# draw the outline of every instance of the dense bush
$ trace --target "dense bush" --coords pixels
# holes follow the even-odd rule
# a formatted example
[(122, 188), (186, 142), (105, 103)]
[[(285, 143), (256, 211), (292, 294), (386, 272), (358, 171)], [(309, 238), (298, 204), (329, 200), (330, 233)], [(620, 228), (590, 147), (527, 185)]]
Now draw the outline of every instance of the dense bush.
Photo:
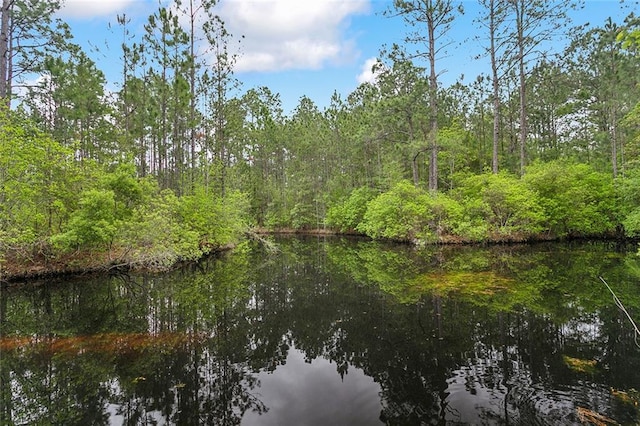
[(346, 200), (339, 204), (331, 206), (328, 210), (327, 215), (327, 225), (342, 232), (353, 232), (363, 220), (366, 212), (368, 203), (377, 195), (377, 191), (365, 186), (355, 189)]
[(115, 193), (110, 190), (91, 189), (83, 192), (80, 199), (79, 208), (73, 212), (65, 232), (51, 236), (53, 246), (64, 250), (75, 249), (85, 246), (94, 247), (103, 245), (110, 248), (121, 222), (116, 218), (115, 209)]
[(578, 164), (565, 161), (555, 161), (547, 163), (537, 163), (528, 167), (523, 179), (527, 186), (537, 193), (546, 219), (544, 225), (551, 235), (555, 237), (603, 235), (616, 229), (617, 219), (613, 179), (608, 174), (597, 172), (590, 166), (586, 164)]
[(357, 226), (357, 230), (373, 238), (380, 238), (407, 241), (430, 239), (435, 238), (429, 231), (428, 222), (433, 219), (433, 214), (428, 208), (428, 195), (405, 180), (398, 183), (388, 191), (379, 195), (368, 203), (366, 212), (361, 223)]
[(640, 188), (640, 169), (635, 169), (627, 172), (627, 175), (623, 178), (618, 179), (616, 183), (617, 197), (616, 201), (619, 215), (626, 236), (634, 238), (640, 237), (640, 191), (637, 189)]
[(197, 188), (194, 194), (181, 197), (178, 206), (178, 213), (181, 222), (191, 230), (197, 233), (202, 245), (215, 248), (228, 244), (237, 240), (248, 227), (247, 212), (249, 208), (248, 202), (244, 194), (237, 192), (230, 192), (223, 198), (203, 188)]
[(28, 250), (29, 246), (40, 245), (47, 241), (51, 233), (59, 232), (61, 225), (69, 220), (69, 214), (77, 204), (81, 178), (79, 166), (74, 162), (72, 149), (63, 146), (48, 135), (40, 131), (19, 112), (10, 112), (4, 106), (0, 108), (0, 258), (5, 251), (20, 250)]
[(181, 260), (194, 260), (214, 249), (237, 242), (247, 227), (246, 217), (248, 206), (246, 199), (241, 193), (230, 192), (225, 198), (218, 197), (202, 188), (197, 188), (193, 195), (178, 197), (170, 190), (162, 190), (134, 211), (132, 219), (124, 225), (121, 235), (121, 244), (126, 246), (127, 259), (130, 263), (155, 268), (163, 268), (168, 267)]
[(133, 167), (122, 165), (96, 179), (98, 188), (85, 190), (81, 195), (78, 207), (71, 213), (69, 221), (63, 227), (63, 232), (53, 235), (50, 240), (54, 248), (62, 252), (82, 248), (102, 248), (114, 249), (130, 264), (154, 268), (166, 268), (181, 260), (195, 259), (212, 250), (238, 241), (248, 226), (246, 217), (248, 206), (246, 198), (240, 193), (230, 192), (224, 199), (200, 187), (195, 188), (194, 194), (178, 197), (170, 189), (160, 190), (155, 179), (136, 179)]
[(464, 180), (461, 188), (454, 192), (461, 203), (465, 212), (465, 222), (469, 222), (468, 231), (473, 237), (473, 228), (480, 226), (475, 235), (479, 236), (486, 229), (490, 238), (500, 240), (515, 240), (526, 239), (542, 231), (545, 217), (536, 193), (528, 188), (523, 181), (512, 175), (502, 172), (498, 174), (487, 173), (471, 176)]
[(120, 243), (125, 247), (126, 259), (130, 264), (158, 269), (168, 268), (178, 261), (188, 259), (196, 259), (202, 255), (199, 235), (182, 220), (180, 199), (170, 190), (164, 190), (149, 199), (145, 204), (138, 207), (132, 215), (132, 220), (125, 223), (122, 228), (120, 235)]

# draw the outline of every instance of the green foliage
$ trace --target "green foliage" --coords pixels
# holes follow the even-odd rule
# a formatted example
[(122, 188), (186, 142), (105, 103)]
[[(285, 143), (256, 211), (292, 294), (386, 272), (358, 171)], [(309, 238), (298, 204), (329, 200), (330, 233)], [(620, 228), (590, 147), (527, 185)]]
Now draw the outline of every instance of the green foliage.
[(311, 229), (315, 227), (320, 227), (319, 224), (320, 217), (317, 210), (318, 205), (316, 199), (311, 202), (300, 201), (293, 206), (290, 212), (290, 224), (295, 229)]
[(591, 236), (605, 234), (614, 230), (616, 225), (616, 215), (615, 196), (612, 178), (607, 174), (598, 172), (588, 165), (561, 161), (556, 161), (547, 163), (536, 163), (528, 168), (524, 180), (528, 187), (537, 194), (546, 219), (545, 227), (552, 235), (560, 237), (571, 236)]
[(62, 146), (40, 131), (19, 112), (11, 112), (3, 108), (0, 112), (0, 230), (4, 233), (5, 241), (13, 241), (12, 246), (33, 244), (37, 241), (43, 241), (66, 220), (69, 211), (77, 201), (76, 189), (80, 179), (80, 173), (73, 161), (73, 151)]
[(625, 235), (629, 237), (636, 238), (640, 237), (640, 207), (634, 210), (623, 219), (622, 224), (624, 228)]
[(247, 220), (248, 202), (244, 194), (237, 192), (233, 192), (222, 198), (204, 190), (204, 188), (198, 188), (194, 195), (184, 196), (180, 199), (179, 212), (181, 221), (198, 234), (202, 245), (216, 248), (237, 241), (239, 237), (247, 228)]
[(342, 232), (347, 232), (354, 231), (363, 220), (366, 212), (368, 203), (376, 196), (376, 191), (366, 186), (355, 189), (342, 203), (331, 206), (328, 210), (327, 215), (327, 224), (338, 229)]
[(537, 195), (532, 191), (519, 178), (504, 172), (497, 174), (488, 173), (472, 176), (466, 179), (458, 194), (463, 203), (469, 206), (466, 210), (471, 222), (477, 222), (481, 216), (486, 224), (490, 235), (498, 239), (516, 239), (527, 238), (543, 230), (544, 213), (539, 203)]
[(273, 229), (285, 228), (291, 224), (290, 215), (290, 211), (286, 209), (284, 204), (279, 200), (268, 203), (268, 208), (267, 212), (265, 216), (265, 224), (269, 227)]
[(486, 238), (486, 225), (479, 215), (472, 215), (468, 205), (464, 205), (452, 196), (445, 194), (433, 194), (431, 198), (429, 207), (433, 214), (433, 218), (430, 223), (430, 227), (437, 236), (441, 239), (453, 238), (453, 240), (461, 239), (465, 241), (480, 241)]
[(634, 169), (627, 172), (626, 176), (616, 180), (616, 184), (617, 206), (622, 225), (626, 236), (634, 238), (640, 237), (640, 193), (638, 189), (640, 186), (640, 169)]
[(119, 222), (116, 217), (115, 200), (115, 195), (113, 191), (92, 189), (82, 193), (78, 209), (74, 211), (64, 233), (53, 235), (50, 240), (55, 247), (65, 250), (87, 246), (98, 246), (104, 244), (111, 245), (119, 226)]
[(142, 205), (134, 210), (131, 220), (124, 225), (120, 236), (121, 242), (127, 249), (128, 259), (132, 264), (157, 269), (165, 269), (182, 260), (194, 260), (211, 251), (237, 242), (247, 227), (246, 215), (248, 208), (248, 203), (244, 194), (233, 192), (222, 198), (211, 193), (202, 188), (196, 188), (194, 195), (178, 197), (170, 190), (163, 190), (153, 195)]
[(407, 241), (426, 239), (433, 239), (433, 234), (429, 231), (428, 224), (434, 217), (432, 213), (428, 208), (429, 204), (428, 200), (429, 195), (414, 186), (408, 180), (398, 182), (390, 191), (381, 194), (369, 202), (362, 222), (357, 226), (357, 230), (373, 238)]
[(171, 190), (165, 190), (151, 198), (148, 202), (136, 209), (131, 220), (124, 225), (119, 237), (127, 250), (128, 261), (134, 265), (157, 269), (165, 269), (170, 267), (180, 260), (196, 259), (202, 255), (199, 236), (197, 232), (191, 229), (182, 220), (180, 201)]
[[(640, 180), (633, 171), (640, 155), (640, 93), (636, 84), (638, 23), (631, 14), (621, 28), (610, 19), (604, 27), (576, 31), (576, 38), (564, 52), (567, 62), (544, 61), (531, 64), (531, 71), (521, 83), (538, 97), (526, 99), (528, 140), (526, 158), (552, 162), (532, 164), (522, 179), (505, 173), (472, 175), (488, 165), (495, 144), (500, 168), (521, 171), (515, 134), (521, 123), (518, 88), (501, 86), (494, 106), (488, 78), (435, 89), (424, 70), (401, 46), (394, 46), (376, 66), (376, 84), (363, 84), (344, 100), (336, 93), (325, 111), (304, 95), (290, 117), (285, 117), (279, 95), (266, 88), (252, 89), (240, 98), (229, 98), (235, 86), (232, 69), (236, 58), (226, 50), (229, 34), (217, 16), (200, 29), (218, 48), (219, 66), (211, 67), (189, 54), (189, 40), (199, 29), (188, 29), (172, 10), (161, 8), (150, 17), (145, 36), (132, 45), (126, 19), (118, 20), (123, 29), (121, 90), (112, 104), (104, 98), (104, 75), (78, 46), (56, 42), (33, 58), (18, 57), (18, 69), (37, 64), (45, 78), (22, 99), (30, 113), (0, 110), (0, 250), (19, 249), (26, 252), (49, 240), (59, 249), (108, 247), (128, 249), (133, 258), (163, 265), (236, 242), (249, 223), (272, 228), (311, 229), (327, 225), (342, 232), (362, 232), (372, 237), (415, 242), (521, 240), (536, 236), (555, 237), (604, 235), (623, 225), (628, 236), (640, 236)], [(28, 32), (63, 41), (45, 27), (54, 8), (37, 1), (44, 21), (31, 21), (37, 14), (25, 9), (15, 16), (29, 16)], [(497, 139), (491, 142), (493, 110), (499, 114)], [(431, 189), (438, 185), (447, 192), (425, 192), (418, 188), (428, 182)], [(566, 157), (579, 159), (593, 166), (553, 160)], [(211, 15), (213, 2), (206, 2), (201, 12)], [(623, 174), (614, 187), (609, 172)]]
[(116, 215), (119, 219), (130, 218), (135, 207), (142, 203), (145, 192), (150, 190), (150, 188), (145, 188), (145, 182), (136, 177), (135, 165), (131, 163), (123, 163), (117, 165), (113, 171), (105, 173), (101, 178), (100, 187), (114, 192), (115, 211)]

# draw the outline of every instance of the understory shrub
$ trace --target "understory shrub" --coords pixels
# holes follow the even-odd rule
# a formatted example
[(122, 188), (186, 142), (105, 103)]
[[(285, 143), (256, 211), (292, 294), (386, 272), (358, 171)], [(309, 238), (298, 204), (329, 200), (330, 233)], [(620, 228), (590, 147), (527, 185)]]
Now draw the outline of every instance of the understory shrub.
[[(540, 205), (537, 194), (526, 186), (522, 180), (511, 174), (502, 172), (497, 174), (488, 173), (470, 176), (463, 181), (462, 187), (455, 192), (462, 205), (465, 212), (465, 221), (471, 226), (461, 228), (472, 236), (479, 237), (485, 230), (490, 238), (513, 240), (526, 239), (542, 231), (545, 218), (544, 211)], [(474, 229), (477, 234), (473, 233)]]
[(618, 221), (616, 210), (615, 195), (612, 177), (608, 174), (595, 171), (592, 167), (586, 164), (579, 164), (566, 161), (555, 161), (547, 163), (536, 163), (528, 167), (523, 180), (529, 188), (538, 195), (539, 203), (544, 211), (545, 220), (544, 227), (554, 236), (560, 237), (571, 236), (592, 236), (605, 234), (614, 230)]
[(171, 190), (163, 190), (159, 195), (154, 197), (146, 204), (138, 208), (133, 214), (132, 219), (123, 226), (120, 236), (121, 241), (127, 250), (126, 260), (133, 265), (157, 269), (165, 269), (181, 260), (196, 259), (202, 255), (199, 234), (188, 226), (182, 219), (180, 212), (180, 201)]
[(117, 219), (115, 209), (115, 193), (110, 190), (91, 189), (83, 192), (80, 198), (78, 209), (73, 212), (64, 232), (53, 235), (50, 239), (53, 246), (64, 251), (85, 246), (95, 247), (102, 245), (110, 246), (117, 232), (121, 222)]
[(431, 240), (436, 236), (430, 232), (428, 224), (435, 217), (429, 209), (428, 195), (408, 181), (404, 180), (398, 183), (387, 192), (380, 194), (369, 202), (362, 221), (355, 229), (375, 239), (386, 239), (406, 241), (421, 240)]
[(350, 232), (355, 231), (359, 224), (363, 221), (367, 208), (368, 203), (379, 193), (373, 189), (365, 186), (356, 189), (350, 194), (348, 198), (341, 203), (333, 205), (328, 209), (327, 216), (327, 225), (343, 232)]

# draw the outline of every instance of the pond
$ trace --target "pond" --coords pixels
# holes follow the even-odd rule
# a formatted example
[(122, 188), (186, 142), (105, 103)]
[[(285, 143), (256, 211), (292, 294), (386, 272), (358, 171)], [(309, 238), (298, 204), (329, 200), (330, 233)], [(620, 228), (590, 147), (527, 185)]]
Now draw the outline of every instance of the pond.
[(413, 247), (334, 237), (274, 238), (270, 246), (249, 242), (230, 253), (162, 275), (118, 275), (35, 282), (5, 287), (0, 294), (0, 424), (113, 425), (173, 424), (188, 425), (354, 425), (475, 424), (508, 425), (637, 424), (640, 420), (640, 348), (632, 324), (599, 277), (607, 281), (632, 318), (640, 320), (640, 260), (634, 247), (620, 248), (608, 243), (559, 243), (481, 247)]

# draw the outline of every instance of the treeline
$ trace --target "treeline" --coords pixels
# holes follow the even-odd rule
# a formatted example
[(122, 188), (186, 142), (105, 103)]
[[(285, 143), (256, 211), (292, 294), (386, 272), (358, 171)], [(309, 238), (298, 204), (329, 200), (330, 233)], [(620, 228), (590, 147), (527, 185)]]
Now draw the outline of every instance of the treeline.
[[(121, 79), (117, 92), (107, 94), (105, 76), (87, 54), (74, 44), (64, 23), (54, 18), (59, 2), (37, 0), (3, 1), (0, 47), (0, 95), (12, 107), (1, 110), (0, 179), (0, 250), (24, 261), (37, 255), (56, 256), (81, 249), (100, 250), (133, 264), (164, 265), (237, 241), (248, 228), (324, 229), (364, 233), (372, 237), (425, 242), (515, 240), (640, 233), (640, 197), (635, 195), (640, 172), (638, 159), (640, 114), (640, 61), (637, 53), (640, 23), (632, 13), (621, 24), (606, 19), (601, 26), (571, 28), (569, 35), (541, 31), (535, 44), (521, 32), (527, 28), (556, 28), (552, 23), (566, 18), (567, 5), (551, 14), (541, 13), (557, 3), (482, 0), (483, 16), (478, 18), (478, 36), (492, 41), (486, 57), (495, 72), (445, 87), (437, 81), (437, 50), (409, 54), (413, 41), (428, 41), (429, 33), (407, 38), (407, 45), (382, 49), (374, 83), (364, 83), (345, 98), (334, 94), (328, 107), (321, 109), (305, 96), (290, 115), (284, 115), (279, 95), (264, 87), (243, 92), (233, 72), (236, 57), (230, 35), (216, 13), (216, 1), (176, 2), (176, 8), (160, 8), (149, 17), (143, 34), (131, 34), (129, 17), (120, 15), (113, 27), (121, 34)], [(433, 33), (442, 36), (461, 11), (450, 1), (436, 1), (431, 9), (422, 2), (396, 2), (397, 12), (411, 22), (441, 22)], [(567, 40), (557, 55), (545, 50), (542, 41)], [(29, 85), (27, 76), (40, 77)]]
[(638, 178), (625, 180), (617, 188), (609, 175), (596, 171), (588, 165), (559, 160), (546, 163), (539, 162), (527, 168), (527, 173), (521, 178), (507, 172), (475, 174), (460, 174), (455, 179), (455, 188), (445, 193), (428, 192), (416, 187), (408, 181), (400, 181), (389, 190), (379, 194), (365, 187), (355, 190), (345, 201), (330, 207), (327, 217), (328, 223), (344, 232), (359, 232), (373, 237), (421, 243), (446, 242), (526, 241), (531, 240), (572, 238), (589, 236), (622, 237), (621, 223), (628, 236), (640, 235), (637, 198)]

